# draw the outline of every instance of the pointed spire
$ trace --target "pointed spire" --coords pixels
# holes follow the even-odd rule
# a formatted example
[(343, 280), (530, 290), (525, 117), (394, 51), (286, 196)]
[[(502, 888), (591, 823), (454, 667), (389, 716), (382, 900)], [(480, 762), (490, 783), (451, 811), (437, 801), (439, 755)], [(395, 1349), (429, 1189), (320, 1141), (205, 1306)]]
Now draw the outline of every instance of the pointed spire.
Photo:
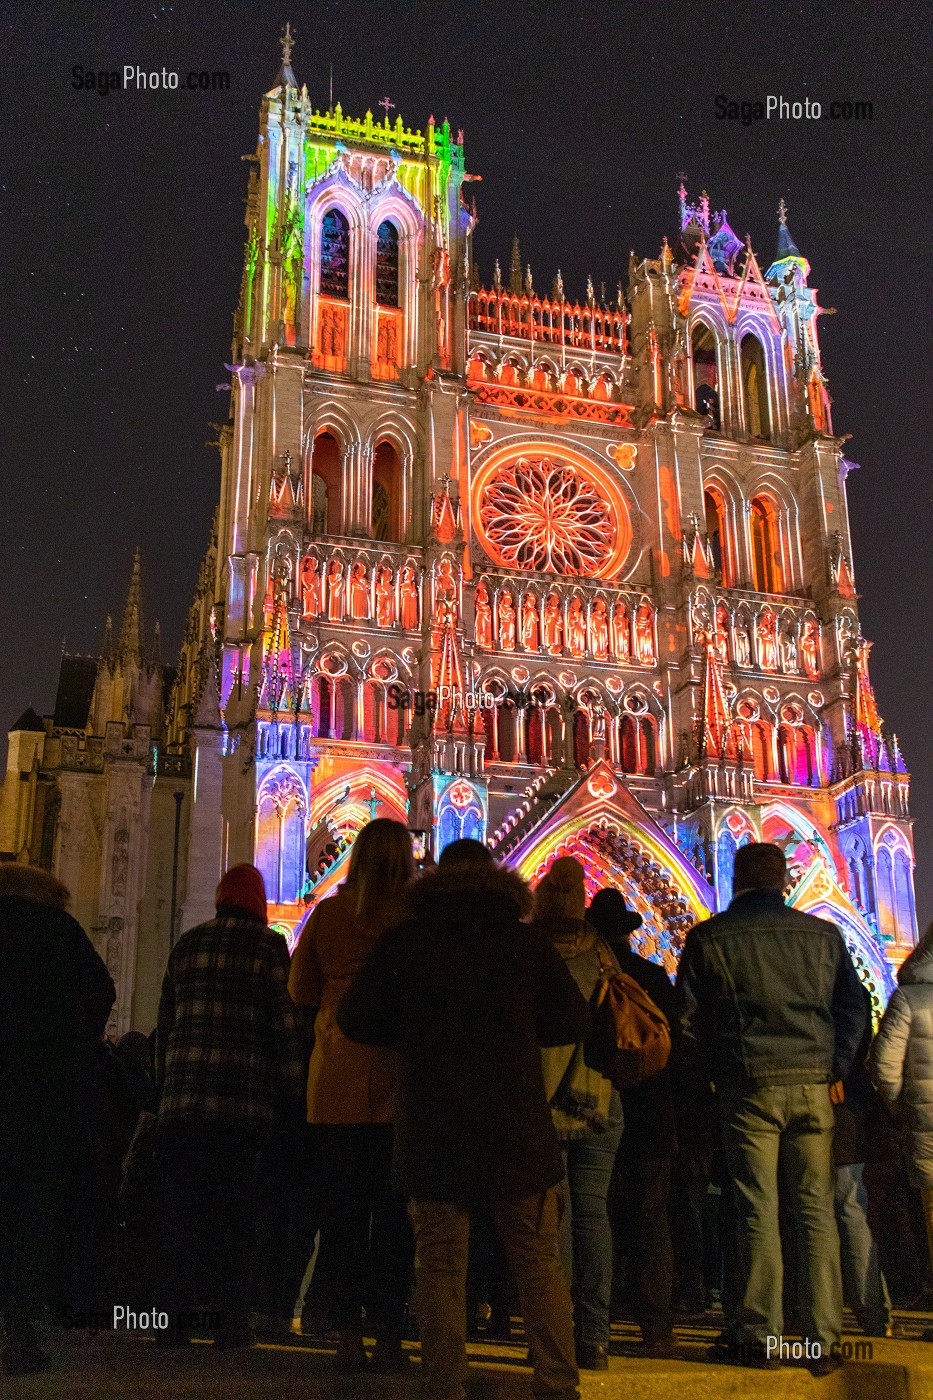
[(118, 659), (124, 663), (130, 660), (140, 661), (141, 621), (141, 598), (140, 551), (138, 546), (134, 554), (133, 570), (127, 597), (121, 628), (118, 651)]
[(782, 196), (778, 206), (779, 226), (776, 257), (775, 262), (790, 258), (802, 259), (802, 255), (795, 243), (787, 224), (787, 206)]
[(529, 298), (534, 295), (532, 272), (530, 262), (526, 267), (524, 286), (524, 291)]
[(114, 655), (113, 628), (113, 622), (112, 617), (109, 613), (106, 618), (103, 641), (101, 651), (100, 658), (102, 662), (112, 662)]
[(522, 291), (522, 281), (521, 258), (518, 236), (514, 235), (512, 244), (510, 268), (510, 291), (519, 296)]
[(552, 284), (552, 299), (559, 302), (564, 300), (564, 284), (561, 271), (559, 268)]
[(586, 298), (588, 306), (593, 306), (595, 303), (595, 291), (592, 276), (588, 275), (586, 286)]
[(154, 625), (152, 641), (150, 649), (150, 664), (153, 669), (161, 668), (162, 664), (161, 629), (158, 619)]
[(290, 22), (287, 22), (279, 40), (282, 52), (282, 61), (274, 83), (269, 92), (274, 92), (283, 87), (298, 89), (299, 84), (291, 64), (291, 57), (295, 41), (295, 34), (291, 29)]
[(733, 726), (724, 692), (720, 662), (713, 640), (706, 636), (706, 657), (704, 670), (703, 707), (699, 728), (699, 740), (700, 756), (717, 760), (726, 755), (734, 741)]
[(493, 276), (493, 287), (497, 292), (502, 290), (502, 274), (501, 267), (498, 256), (495, 261)]

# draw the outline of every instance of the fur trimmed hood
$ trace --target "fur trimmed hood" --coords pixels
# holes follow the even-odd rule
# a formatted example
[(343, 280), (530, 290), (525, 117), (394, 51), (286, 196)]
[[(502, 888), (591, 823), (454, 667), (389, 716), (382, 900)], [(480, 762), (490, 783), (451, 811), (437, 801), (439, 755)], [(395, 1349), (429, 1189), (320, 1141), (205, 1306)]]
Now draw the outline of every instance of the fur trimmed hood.
[(469, 917), (478, 905), (482, 907), (510, 905), (513, 917), (524, 920), (531, 912), (532, 894), (524, 880), (514, 872), (498, 865), (451, 864), (427, 870), (411, 887), (408, 898), (409, 908), (414, 916), (443, 917), (445, 921), (460, 922)]

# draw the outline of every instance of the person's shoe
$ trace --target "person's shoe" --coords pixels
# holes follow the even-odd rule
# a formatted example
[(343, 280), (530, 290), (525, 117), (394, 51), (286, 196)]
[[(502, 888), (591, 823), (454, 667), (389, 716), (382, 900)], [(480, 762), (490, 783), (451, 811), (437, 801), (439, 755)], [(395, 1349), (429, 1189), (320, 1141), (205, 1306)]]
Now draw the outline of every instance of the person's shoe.
[(597, 1371), (607, 1370), (609, 1365), (609, 1347), (599, 1344), (585, 1342), (577, 1345), (577, 1360), (578, 1368), (582, 1370)]
[(411, 1359), (409, 1355), (404, 1349), (400, 1338), (378, 1338), (369, 1365), (369, 1369), (378, 1374), (389, 1375), (403, 1373), (407, 1371), (411, 1365)]
[(510, 1342), (512, 1338), (511, 1318), (509, 1313), (492, 1309), (487, 1320), (484, 1335), (487, 1340), (493, 1340), (505, 1342)]
[(340, 1372), (346, 1374), (354, 1374), (362, 1372), (369, 1367), (369, 1359), (364, 1346), (361, 1334), (358, 1328), (342, 1329), (339, 1334), (335, 1359), (335, 1368)]
[(672, 1333), (665, 1336), (656, 1336), (650, 1334), (643, 1339), (641, 1355), (648, 1358), (659, 1359), (667, 1358), (675, 1353), (676, 1343)]
[(821, 1378), (828, 1376), (841, 1368), (844, 1364), (843, 1357), (837, 1353), (821, 1357), (809, 1363), (808, 1368), (812, 1377)]
[(707, 1349), (706, 1360), (711, 1363), (732, 1365), (769, 1371), (775, 1371), (781, 1368), (780, 1358), (774, 1356), (768, 1357), (762, 1344), (743, 1343), (732, 1340), (726, 1341), (718, 1340)]

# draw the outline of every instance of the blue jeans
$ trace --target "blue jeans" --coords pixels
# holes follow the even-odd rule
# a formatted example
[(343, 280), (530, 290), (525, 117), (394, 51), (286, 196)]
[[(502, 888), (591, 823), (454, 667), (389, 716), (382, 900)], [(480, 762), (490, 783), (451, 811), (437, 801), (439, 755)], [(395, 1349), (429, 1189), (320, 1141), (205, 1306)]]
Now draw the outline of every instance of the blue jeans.
[(561, 1257), (568, 1283), (572, 1283), (575, 1302), (575, 1323), (578, 1340), (586, 1344), (608, 1346), (610, 1338), (609, 1310), (613, 1268), (612, 1236), (606, 1202), (616, 1154), (622, 1133), (620, 1125), (604, 1132), (564, 1143), (566, 1208), (561, 1223)]
[(840, 1239), (844, 1293), (861, 1328), (871, 1335), (884, 1335), (891, 1322), (891, 1304), (885, 1280), (880, 1268), (878, 1248), (870, 1230), (867, 1217), (867, 1193), (863, 1180), (864, 1163), (836, 1166), (834, 1202), (836, 1218)]
[(799, 1252), (801, 1329), (806, 1340), (820, 1344), (824, 1357), (839, 1343), (842, 1325), (842, 1284), (838, 1235), (834, 1211), (834, 1177), (832, 1159), (834, 1116), (827, 1083), (764, 1087), (720, 1085), (719, 1096), (725, 1153), (732, 1178), (738, 1221), (738, 1242), (743, 1285), (737, 1342), (763, 1348), (768, 1336), (779, 1336), (783, 1329), (782, 1298), (783, 1268), (778, 1218), (778, 1176), (780, 1163), (797, 1226)]

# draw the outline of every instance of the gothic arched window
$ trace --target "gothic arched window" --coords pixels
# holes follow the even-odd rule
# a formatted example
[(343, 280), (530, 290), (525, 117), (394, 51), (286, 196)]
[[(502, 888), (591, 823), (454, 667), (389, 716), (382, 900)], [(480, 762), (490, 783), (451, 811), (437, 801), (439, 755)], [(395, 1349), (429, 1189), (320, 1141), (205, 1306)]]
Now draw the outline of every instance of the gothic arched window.
[(696, 412), (704, 416), (711, 415), (716, 432), (721, 428), (716, 338), (711, 329), (702, 323), (697, 323), (691, 332), (690, 344), (694, 381), (694, 405)]
[(401, 537), (400, 514), (401, 474), (401, 464), (398, 451), (392, 443), (384, 441), (378, 444), (374, 453), (371, 510), (371, 532), (373, 540), (384, 541), (399, 541)]
[(350, 248), (350, 233), (348, 221), (340, 210), (334, 208), (327, 211), (322, 219), (321, 238), (321, 275), (320, 290), (322, 295), (347, 299), (349, 294)]
[(309, 494), (312, 536), (321, 536), (330, 533), (339, 533), (341, 529), (342, 457), (340, 446), (332, 434), (325, 431), (314, 439), (311, 456), (311, 488)]
[(779, 542), (777, 514), (774, 505), (766, 499), (756, 498), (751, 503), (751, 518), (752, 552), (754, 575), (754, 586), (757, 591), (769, 593), (781, 593), (782, 583), (778, 550)]
[(399, 248), (398, 231), (390, 221), (384, 221), (377, 230), (376, 267), (376, 300), (379, 305), (390, 307), (398, 307), (400, 303), (399, 292)]
[(707, 489), (704, 493), (704, 504), (706, 531), (713, 557), (714, 566), (719, 572), (724, 587), (732, 587), (732, 579), (728, 556), (727, 521), (725, 504), (720, 494)]
[(763, 346), (755, 335), (746, 335), (741, 344), (741, 357), (742, 377), (745, 394), (746, 427), (750, 436), (762, 439), (770, 438), (770, 419), (769, 415), (767, 378)]

